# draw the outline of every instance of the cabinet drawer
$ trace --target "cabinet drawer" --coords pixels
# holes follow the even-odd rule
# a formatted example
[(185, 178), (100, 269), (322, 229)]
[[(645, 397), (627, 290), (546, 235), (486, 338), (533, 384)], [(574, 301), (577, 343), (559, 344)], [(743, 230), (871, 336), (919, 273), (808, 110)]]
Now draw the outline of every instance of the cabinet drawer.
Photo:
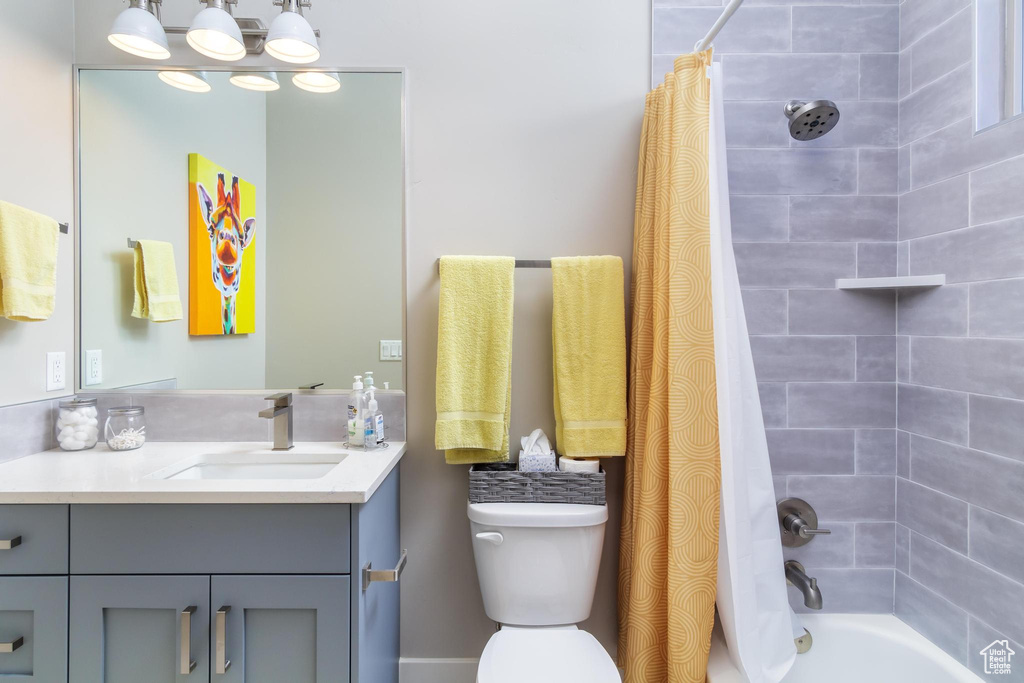
[(0, 575), (13, 575), (68, 574), (68, 507), (64, 505), (0, 505)]
[(0, 577), (0, 679), (14, 683), (64, 683), (67, 672), (67, 621), (68, 579), (64, 577)]
[(286, 574), (303, 573), (348, 574), (350, 570), (350, 507), (346, 505), (71, 505), (71, 574), (226, 574), (237, 573)]

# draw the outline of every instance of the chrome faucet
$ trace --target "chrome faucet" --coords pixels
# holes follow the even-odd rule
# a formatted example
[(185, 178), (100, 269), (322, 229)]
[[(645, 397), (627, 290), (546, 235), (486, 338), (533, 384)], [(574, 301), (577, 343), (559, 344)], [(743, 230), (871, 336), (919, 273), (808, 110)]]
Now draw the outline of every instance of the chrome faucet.
[(808, 577), (805, 572), (804, 567), (797, 561), (791, 560), (784, 563), (785, 571), (785, 575), (788, 584), (797, 587), (803, 595), (805, 606), (811, 609), (820, 610), (823, 606), (821, 593), (818, 587), (816, 578)]
[(266, 400), (274, 402), (272, 407), (262, 410), (258, 413), (259, 417), (273, 420), (274, 443), (273, 450), (289, 450), (293, 448), (293, 410), (291, 393), (279, 393), (266, 397)]

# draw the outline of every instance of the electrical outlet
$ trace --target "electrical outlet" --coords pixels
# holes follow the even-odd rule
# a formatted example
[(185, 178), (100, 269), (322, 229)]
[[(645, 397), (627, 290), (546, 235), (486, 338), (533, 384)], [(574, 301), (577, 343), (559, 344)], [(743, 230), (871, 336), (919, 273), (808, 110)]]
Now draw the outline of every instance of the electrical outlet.
[(102, 365), (102, 350), (86, 350), (84, 377), (84, 385), (94, 385), (101, 384), (103, 380)]
[(380, 340), (380, 361), (402, 361), (402, 340)]
[(53, 391), (65, 389), (66, 385), (65, 372), (65, 352), (47, 352), (46, 391)]

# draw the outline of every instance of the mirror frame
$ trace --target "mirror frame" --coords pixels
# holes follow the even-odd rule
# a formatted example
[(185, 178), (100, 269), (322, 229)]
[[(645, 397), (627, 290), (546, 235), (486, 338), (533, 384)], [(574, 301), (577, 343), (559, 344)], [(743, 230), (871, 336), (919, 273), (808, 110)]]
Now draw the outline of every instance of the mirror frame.
[(296, 394), (321, 395), (349, 394), (351, 388), (303, 390), (287, 387), (259, 389), (153, 389), (145, 390), (125, 388), (92, 389), (84, 385), (81, 313), (83, 271), (80, 246), (82, 237), (81, 214), (81, 195), (80, 74), (84, 71), (102, 70), (115, 71), (194, 71), (198, 69), (209, 72), (264, 72), (270, 70), (280, 73), (308, 72), (400, 74), (401, 78), (400, 120), (402, 184), (401, 228), (402, 256), (401, 307), (403, 356), (401, 373), (403, 394), (408, 382), (407, 350), (408, 250), (408, 193), (407, 72), (405, 67), (353, 67), (297, 66), (217, 64), (204, 65), (136, 64), (74, 64), (73, 69), (73, 175), (74, 197), (73, 225), (74, 293), (74, 346), (76, 370), (73, 386), (76, 394), (168, 394), (261, 394), (285, 391)]

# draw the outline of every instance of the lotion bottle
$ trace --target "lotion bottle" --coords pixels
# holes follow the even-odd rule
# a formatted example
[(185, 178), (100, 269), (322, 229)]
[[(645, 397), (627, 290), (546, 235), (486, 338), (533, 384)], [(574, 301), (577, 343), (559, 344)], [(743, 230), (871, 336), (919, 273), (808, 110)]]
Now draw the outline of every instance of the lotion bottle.
[(348, 420), (348, 445), (352, 448), (359, 448), (363, 447), (364, 441), (364, 433), (362, 427), (362, 419), (365, 412), (365, 398), (363, 390), (362, 376), (354, 376), (354, 381), (347, 408), (348, 412), (347, 416)]

